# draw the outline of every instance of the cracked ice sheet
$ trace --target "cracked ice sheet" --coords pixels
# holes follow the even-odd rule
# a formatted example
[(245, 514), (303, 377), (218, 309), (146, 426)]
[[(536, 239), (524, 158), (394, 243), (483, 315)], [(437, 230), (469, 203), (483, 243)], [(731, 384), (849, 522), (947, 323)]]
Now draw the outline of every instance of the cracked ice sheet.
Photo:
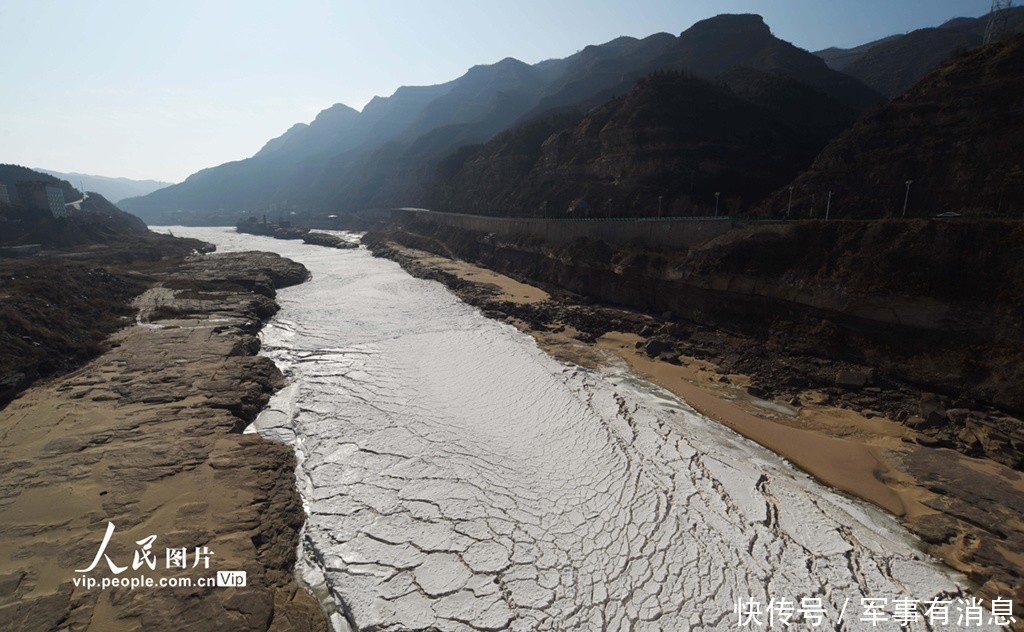
[(775, 455), (699, 415), (661, 390), (612, 370), (602, 374), (560, 364), (538, 349), (531, 338), (481, 315), (435, 283), (411, 278), (391, 262), (371, 258), (365, 251), (337, 251), (253, 238), (253, 247), (274, 249), (309, 266), (314, 280), (279, 293), (282, 310), (264, 332), (264, 348), (294, 379), (272, 402), (266, 433), (285, 438), (290, 425), (301, 460), (300, 486), (308, 512), (304, 550), (310, 561), (322, 567), (330, 590), (360, 628), (383, 630), (435, 628), (443, 630), (735, 629), (737, 600), (823, 598), (830, 629), (846, 601), (845, 629), (877, 629), (859, 621), (861, 597), (928, 599), (961, 591), (962, 579), (917, 551), (914, 539), (882, 512), (817, 484)]

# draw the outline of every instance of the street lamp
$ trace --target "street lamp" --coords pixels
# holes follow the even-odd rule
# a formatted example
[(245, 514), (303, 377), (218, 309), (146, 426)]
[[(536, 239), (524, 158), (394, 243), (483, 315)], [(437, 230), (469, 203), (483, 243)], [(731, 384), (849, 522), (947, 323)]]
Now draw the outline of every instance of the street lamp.
[(787, 210), (787, 218), (790, 217), (791, 213), (793, 194), (794, 187), (789, 185), (789, 200)]
[(908, 204), (910, 187), (913, 181), (908, 179), (905, 184), (906, 188), (905, 198), (903, 206), (903, 210), (902, 214), (905, 218)]
[(827, 221), (829, 218), (830, 211), (831, 201), (833, 194), (834, 193), (830, 190), (828, 193), (828, 197), (826, 211), (825, 220)]
[(658, 213), (659, 217), (663, 216), (663, 196), (659, 196), (658, 199)]
[(718, 217), (719, 209), (719, 204), (720, 192), (717, 192), (713, 195), (715, 195), (715, 217)]

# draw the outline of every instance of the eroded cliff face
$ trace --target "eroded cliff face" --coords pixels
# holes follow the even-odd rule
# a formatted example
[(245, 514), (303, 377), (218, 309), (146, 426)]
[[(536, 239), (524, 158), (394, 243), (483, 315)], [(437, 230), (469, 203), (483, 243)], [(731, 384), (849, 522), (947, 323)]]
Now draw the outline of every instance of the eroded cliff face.
[[(938, 439), (969, 453), (1004, 453), (1000, 460), (1020, 468), (1018, 454), (1024, 442), (1012, 417), (963, 413), (991, 406), (1015, 413), (1024, 410), (1024, 331), (1019, 314), (1024, 293), (1024, 228), (1006, 221), (963, 222), (921, 221), (860, 223), (845, 222), (751, 225), (687, 251), (614, 250), (601, 242), (581, 242), (557, 248), (534, 239), (498, 240), (490, 236), (420, 223), (366, 237), (372, 248), (387, 241), (478, 262), (501, 272), (556, 286), (595, 300), (662, 314), (674, 336), (683, 340), (708, 327), (745, 337), (744, 349), (721, 357), (739, 372), (764, 375), (764, 387), (780, 390), (838, 386), (837, 366), (851, 362), (864, 377), (842, 385), (851, 390), (872, 389), (870, 401), (851, 393), (848, 404), (865, 408), (884, 407), (887, 414), (910, 425), (943, 427)], [(799, 367), (779, 379), (779, 367)], [(921, 390), (935, 393), (934, 399), (921, 400)], [(964, 427), (974, 428), (961, 438)]]

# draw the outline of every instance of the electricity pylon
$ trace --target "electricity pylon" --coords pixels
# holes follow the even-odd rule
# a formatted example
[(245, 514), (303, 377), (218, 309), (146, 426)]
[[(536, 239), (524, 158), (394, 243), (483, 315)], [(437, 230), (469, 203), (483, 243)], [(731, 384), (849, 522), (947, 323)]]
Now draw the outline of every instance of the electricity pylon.
[(1013, 5), (1013, 0), (992, 0), (989, 17), (984, 37), (984, 43), (987, 44), (993, 41), (997, 41), (1006, 35), (1008, 17), (1007, 12)]

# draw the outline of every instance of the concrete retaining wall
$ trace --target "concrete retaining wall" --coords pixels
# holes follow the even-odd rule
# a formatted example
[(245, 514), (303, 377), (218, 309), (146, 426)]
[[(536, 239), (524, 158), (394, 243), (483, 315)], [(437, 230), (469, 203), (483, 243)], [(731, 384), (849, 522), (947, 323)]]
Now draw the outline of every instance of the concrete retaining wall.
[(648, 245), (676, 247), (689, 247), (723, 234), (737, 226), (737, 222), (729, 218), (717, 218), (569, 219), (517, 218), (492, 217), (453, 213), (435, 212), (424, 209), (406, 209), (394, 209), (392, 216), (395, 220), (411, 222), (425, 222), (468, 230), (495, 234), (500, 237), (520, 236), (524, 235), (538, 237), (553, 243), (567, 243), (582, 238), (599, 239), (611, 244), (642, 243)]

